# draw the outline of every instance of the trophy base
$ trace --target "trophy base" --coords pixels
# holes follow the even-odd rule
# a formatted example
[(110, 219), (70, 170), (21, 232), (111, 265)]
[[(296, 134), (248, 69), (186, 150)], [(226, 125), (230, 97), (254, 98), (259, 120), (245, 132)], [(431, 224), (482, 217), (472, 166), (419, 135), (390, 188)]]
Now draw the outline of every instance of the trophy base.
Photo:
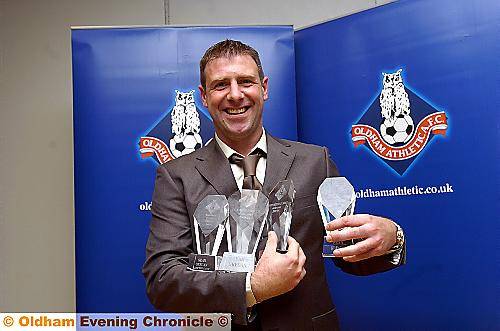
[(333, 243), (329, 242), (324, 239), (323, 246), (322, 256), (325, 257), (334, 257), (333, 252), (338, 247)]
[(337, 242), (333, 243), (329, 242), (324, 239), (322, 256), (325, 257), (334, 257), (333, 252), (335, 249), (347, 247), (355, 244), (358, 242), (362, 241), (364, 239), (355, 239)]
[(236, 253), (224, 252), (222, 259), (219, 266), (219, 270), (234, 272), (253, 272), (255, 269), (255, 256), (252, 254), (242, 254)]
[(219, 265), (221, 261), (222, 257), (220, 256), (215, 256), (203, 254), (190, 254), (189, 256), (188, 269), (195, 271), (203, 271), (207, 272), (219, 270)]

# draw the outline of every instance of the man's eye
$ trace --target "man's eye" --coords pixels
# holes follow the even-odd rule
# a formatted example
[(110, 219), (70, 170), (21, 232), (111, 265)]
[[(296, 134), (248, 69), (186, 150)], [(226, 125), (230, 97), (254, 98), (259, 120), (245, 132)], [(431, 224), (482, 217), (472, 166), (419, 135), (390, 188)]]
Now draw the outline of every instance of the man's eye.
[(253, 81), (251, 80), (244, 80), (239, 83), (239, 84), (245, 87), (251, 87), (253, 85)]
[(227, 84), (222, 82), (215, 84), (213, 88), (213, 89), (218, 90), (222, 90), (226, 88)]

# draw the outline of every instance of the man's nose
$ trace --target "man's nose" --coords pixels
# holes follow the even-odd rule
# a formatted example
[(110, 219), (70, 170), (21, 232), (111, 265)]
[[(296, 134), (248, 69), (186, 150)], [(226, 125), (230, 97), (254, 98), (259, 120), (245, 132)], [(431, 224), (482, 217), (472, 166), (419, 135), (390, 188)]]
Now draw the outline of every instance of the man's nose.
[(243, 94), (241, 90), (240, 91), (240, 87), (236, 81), (232, 81), (230, 85), (230, 89), (227, 95), (227, 99), (230, 101), (235, 101), (239, 100), (243, 98)]

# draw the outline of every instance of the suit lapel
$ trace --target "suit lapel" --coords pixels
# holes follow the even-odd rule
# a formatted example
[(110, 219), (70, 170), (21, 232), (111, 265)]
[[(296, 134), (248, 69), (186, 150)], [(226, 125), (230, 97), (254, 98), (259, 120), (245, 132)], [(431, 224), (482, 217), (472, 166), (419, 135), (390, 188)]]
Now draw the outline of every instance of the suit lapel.
[(233, 193), (238, 190), (236, 182), (229, 163), (224, 154), (214, 139), (211, 141), (204, 150), (204, 153), (199, 155), (196, 159), (197, 162), (195, 166), (200, 173), (219, 194), (229, 197)]
[(267, 149), (268, 147), (266, 170), (265, 178), (263, 186), (263, 191), (267, 197), (278, 181), (286, 179), (287, 176), (295, 157), (295, 152), (289, 143), (277, 141), (274, 137), (267, 135)]

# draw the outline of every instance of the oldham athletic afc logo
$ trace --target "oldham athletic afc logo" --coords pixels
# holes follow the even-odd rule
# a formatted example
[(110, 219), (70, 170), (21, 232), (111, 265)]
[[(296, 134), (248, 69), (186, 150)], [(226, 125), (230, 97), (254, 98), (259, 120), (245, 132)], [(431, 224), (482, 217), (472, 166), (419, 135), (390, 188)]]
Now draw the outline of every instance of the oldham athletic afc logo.
[(424, 149), (427, 144), (436, 134), (445, 135), (448, 126), (446, 113), (436, 109), (405, 86), (401, 75), (402, 68), (393, 73), (383, 73), (382, 90), (379, 97), (375, 99), (357, 123), (351, 127), (351, 136), (355, 147), (365, 144), (388, 165), (401, 176), (415, 160), (416, 156)]
[(214, 132), (213, 126), (211, 120), (202, 112), (197, 107), (195, 103), (194, 90), (187, 92), (181, 92), (176, 89), (175, 104), (151, 131), (145, 136), (140, 138), (139, 144), (141, 157), (144, 158), (153, 157), (161, 164), (190, 153), (200, 148), (213, 136)]

